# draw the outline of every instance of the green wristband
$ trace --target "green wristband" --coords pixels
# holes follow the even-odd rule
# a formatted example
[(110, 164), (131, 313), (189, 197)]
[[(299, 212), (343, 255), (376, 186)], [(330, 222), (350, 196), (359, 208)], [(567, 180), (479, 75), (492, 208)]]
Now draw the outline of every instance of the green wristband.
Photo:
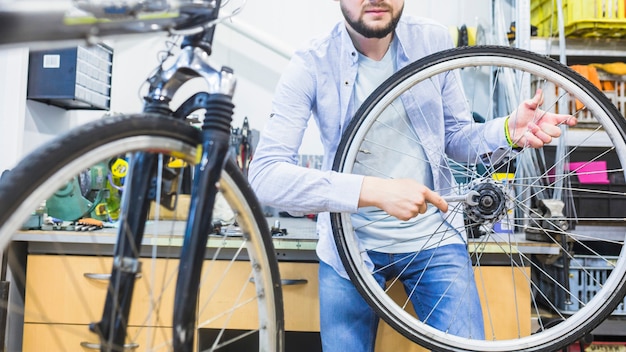
[(520, 148), (517, 144), (513, 142), (511, 137), (510, 135), (508, 122), (510, 117), (510, 115), (506, 117), (504, 125), (505, 135), (508, 145), (513, 148)]

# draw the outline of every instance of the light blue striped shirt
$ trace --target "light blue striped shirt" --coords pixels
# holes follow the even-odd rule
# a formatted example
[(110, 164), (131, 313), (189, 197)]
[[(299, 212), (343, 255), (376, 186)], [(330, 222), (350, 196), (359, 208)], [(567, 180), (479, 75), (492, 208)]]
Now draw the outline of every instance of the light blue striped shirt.
[[(364, 137), (359, 146), (360, 153), (356, 157), (352, 173), (393, 179), (410, 178), (429, 188), (434, 189), (432, 170), (429, 165), (425, 149), (414, 129), (399, 97), (381, 112)], [(351, 220), (363, 251), (375, 251), (389, 253), (406, 253), (451, 244), (464, 244), (464, 235), (452, 227), (434, 205), (429, 204), (426, 212), (406, 221), (391, 217), (384, 211), (375, 207), (367, 207), (359, 208), (357, 213), (351, 215)], [(394, 39), (388, 51), (380, 61), (373, 60), (359, 53), (359, 62), (353, 97), (355, 106), (361, 105), (373, 91), (395, 72), (395, 66), (398, 41)], [(391, 157), (389, 150), (397, 151)]]
[[(295, 212), (319, 213), (317, 227), (319, 237), (317, 252), (319, 259), (334, 267), (338, 272), (345, 276), (333, 239), (328, 212), (356, 213), (363, 176), (354, 174), (341, 174), (330, 170), (343, 132), (358, 108), (353, 100), (354, 84), (357, 76), (359, 56), (342, 21), (336, 25), (328, 36), (312, 41), (309, 47), (295, 53), (277, 85), (272, 106), (272, 112), (261, 135), (249, 171), (249, 180), (259, 199), (263, 204)], [(472, 119), (456, 74), (441, 74), (429, 85), (419, 85), (411, 89), (411, 94), (403, 94), (402, 102), (419, 138), (425, 146), (435, 191), (449, 193), (454, 180), (449, 168), (443, 167), (446, 156), (461, 162), (475, 161), (477, 157), (500, 148), (507, 148), (502, 119), (496, 119), (480, 125), (470, 123)], [(399, 69), (427, 55), (453, 47), (447, 28), (431, 20), (404, 15), (395, 30), (396, 66)], [(315, 118), (324, 150), (322, 170), (309, 169), (297, 166), (299, 148), (310, 117)], [(457, 216), (453, 226), (462, 226), (462, 217)]]

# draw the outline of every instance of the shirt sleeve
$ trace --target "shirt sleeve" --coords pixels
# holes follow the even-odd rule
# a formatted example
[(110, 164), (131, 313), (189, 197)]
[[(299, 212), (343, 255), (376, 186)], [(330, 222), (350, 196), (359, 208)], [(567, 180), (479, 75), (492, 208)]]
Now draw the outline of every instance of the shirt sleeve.
[(504, 130), (504, 119), (498, 118), (490, 120), (484, 123), (474, 123), (472, 113), (467, 105), (462, 85), (458, 84), (461, 80), (457, 71), (446, 73), (442, 90), (442, 98), (444, 102), (444, 113), (446, 137), (446, 154), (455, 160), (475, 162), (496, 151), (509, 149)]
[(261, 203), (289, 211), (314, 213), (326, 211), (337, 212), (356, 212), (363, 176), (306, 168), (297, 165), (299, 148), (316, 100), (317, 85), (314, 67), (307, 59), (306, 53), (299, 52), (293, 57), (278, 83), (272, 104), (272, 112), (262, 132), (249, 169), (249, 181)]

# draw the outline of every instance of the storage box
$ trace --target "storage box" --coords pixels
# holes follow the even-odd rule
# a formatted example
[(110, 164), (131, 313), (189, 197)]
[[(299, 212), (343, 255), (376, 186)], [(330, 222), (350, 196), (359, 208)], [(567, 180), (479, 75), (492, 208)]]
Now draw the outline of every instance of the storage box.
[[(562, 314), (572, 314), (581, 309), (584, 304), (589, 302), (591, 298), (595, 296), (603, 283), (606, 281), (612, 269), (617, 257), (611, 256), (600, 257), (592, 256), (575, 255), (570, 262), (570, 268), (569, 273), (565, 273), (562, 261), (558, 261), (554, 264), (545, 267), (546, 274), (540, 273), (539, 288)], [(614, 311), (611, 315), (626, 315), (626, 297)], [(566, 274), (569, 284), (569, 292), (571, 292), (571, 297), (563, 288)], [(548, 279), (546, 275), (560, 279), (561, 286)]]
[[(562, 0), (563, 8), (563, 19), (565, 35), (569, 37), (587, 37), (620, 38), (626, 36), (626, 5), (624, 0)], [(538, 27), (538, 35), (544, 37), (549, 37), (558, 34), (558, 24), (556, 2), (552, 0), (531, 0), (531, 24)]]
[(568, 167), (569, 171), (575, 173), (578, 179), (581, 184), (609, 184), (610, 182), (608, 176), (607, 168), (607, 164), (605, 160), (599, 160), (597, 161), (569, 162)]
[[(597, 69), (597, 76), (598, 80), (594, 83), (611, 101), (615, 105), (622, 116), (626, 116), (626, 83), (624, 79), (626, 76), (622, 75), (607, 73), (601, 69)], [(597, 126), (597, 122), (587, 110), (583, 110), (577, 115), (579, 122), (585, 123), (594, 122)], [(578, 106), (573, 111), (579, 110)], [(589, 66), (594, 66), (593, 64)]]
[(612, 341), (594, 341), (588, 345), (583, 345), (579, 342), (574, 343), (567, 347), (566, 351), (569, 352), (626, 352), (626, 342)]
[(27, 98), (68, 109), (101, 109), (108, 110), (110, 106), (112, 65), (113, 49), (103, 45), (84, 47), (80, 46), (66, 49), (39, 51), (32, 51), (29, 56), (29, 70)]
[[(603, 64), (592, 64), (590, 65), (575, 65), (571, 67), (592, 83), (605, 94), (616, 107), (622, 116), (626, 116), (626, 75), (609, 74), (595, 67)], [(581, 102), (568, 95), (566, 102), (566, 111), (558, 111), (558, 104), (553, 104), (548, 107), (549, 111), (568, 114), (575, 114), (578, 120), (578, 124), (575, 128), (595, 128), (600, 125), (589, 110), (585, 109)], [(542, 87), (545, 98), (545, 101), (555, 101), (561, 97), (561, 94), (552, 83), (541, 81), (536, 81), (534, 88)]]
[(625, 80), (626, 76), (608, 74), (600, 70), (598, 71), (601, 84), (601, 89), (607, 96), (617, 108), (621, 113), (622, 116), (626, 116), (626, 82)]
[(576, 215), (579, 219), (584, 218), (593, 219), (597, 221), (601, 219), (611, 218), (615, 219), (624, 217), (624, 209), (626, 209), (626, 184), (590, 184), (580, 185), (572, 184), (572, 194)]

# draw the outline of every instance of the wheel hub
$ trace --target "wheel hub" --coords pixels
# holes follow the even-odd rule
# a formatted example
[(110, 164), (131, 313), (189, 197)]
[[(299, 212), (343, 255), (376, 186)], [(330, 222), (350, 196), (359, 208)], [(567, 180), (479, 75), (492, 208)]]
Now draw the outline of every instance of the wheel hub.
[(503, 218), (507, 210), (507, 199), (504, 185), (488, 178), (473, 181), (470, 185), (470, 190), (476, 191), (479, 194), (474, 199), (478, 200), (476, 205), (465, 205), (466, 214), (470, 220), (476, 223), (494, 223)]

